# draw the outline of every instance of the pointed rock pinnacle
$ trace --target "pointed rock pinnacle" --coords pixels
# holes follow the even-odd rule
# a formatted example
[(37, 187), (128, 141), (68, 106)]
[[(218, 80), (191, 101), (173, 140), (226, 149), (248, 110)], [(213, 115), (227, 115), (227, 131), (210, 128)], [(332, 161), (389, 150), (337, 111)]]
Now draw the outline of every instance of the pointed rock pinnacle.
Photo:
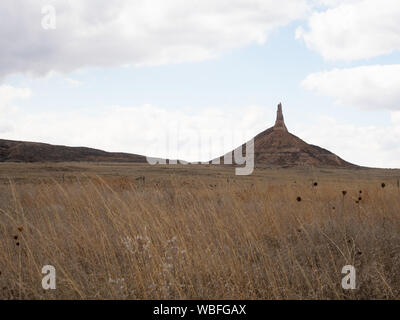
[(285, 125), (284, 120), (282, 109), (282, 105), (283, 104), (279, 103), (277, 111), (277, 116), (276, 121), (274, 126), (274, 130), (279, 130), (288, 131)]

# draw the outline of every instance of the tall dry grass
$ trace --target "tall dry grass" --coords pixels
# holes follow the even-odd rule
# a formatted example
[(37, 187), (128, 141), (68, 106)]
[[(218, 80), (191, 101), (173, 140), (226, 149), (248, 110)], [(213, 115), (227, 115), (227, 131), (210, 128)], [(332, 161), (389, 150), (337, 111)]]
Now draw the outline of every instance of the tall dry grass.
[[(356, 181), (345, 184), (320, 182), (317, 187), (301, 181), (284, 185), (272, 185), (262, 180), (234, 182), (223, 180), (211, 183), (205, 178), (189, 184), (181, 177), (171, 177), (161, 185), (146, 185), (133, 179), (98, 177), (66, 183), (54, 181), (33, 185), (16, 185), (11, 182), (2, 189), (0, 208), (0, 299), (275, 299), (383, 299), (400, 297), (400, 198), (397, 186), (388, 184), (383, 188), (376, 182), (360, 185)], [(41, 267), (48, 264), (55, 266), (57, 274), (57, 289), (45, 291), (41, 286)], [(355, 265), (357, 272), (357, 290), (345, 290), (341, 289), (342, 267), (348, 264)], [(343, 197), (342, 190), (348, 193)]]

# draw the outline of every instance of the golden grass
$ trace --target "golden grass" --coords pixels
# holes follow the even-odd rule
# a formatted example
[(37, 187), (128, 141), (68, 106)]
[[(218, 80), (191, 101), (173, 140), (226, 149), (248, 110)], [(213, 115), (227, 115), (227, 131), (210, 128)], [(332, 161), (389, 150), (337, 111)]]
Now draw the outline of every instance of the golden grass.
[[(340, 179), (315, 177), (287, 174), (281, 179), (267, 179), (260, 173), (253, 178), (230, 176), (221, 168), (221, 178), (215, 178), (218, 169), (203, 168), (214, 175), (199, 174), (154, 174), (151, 181), (143, 182), (135, 176), (85, 176), (78, 174), (67, 180), (47, 178), (30, 183), (5, 182), (0, 188), (0, 299), (363, 299), (368, 298), (377, 299), (400, 298), (400, 196), (398, 187), (394, 179)], [(57, 273), (57, 289), (45, 291), (41, 286), (41, 267), (47, 264), (55, 266)], [(345, 290), (341, 289), (342, 267), (348, 264), (355, 265), (357, 272), (357, 290)], [(343, 197), (342, 190), (348, 193)]]

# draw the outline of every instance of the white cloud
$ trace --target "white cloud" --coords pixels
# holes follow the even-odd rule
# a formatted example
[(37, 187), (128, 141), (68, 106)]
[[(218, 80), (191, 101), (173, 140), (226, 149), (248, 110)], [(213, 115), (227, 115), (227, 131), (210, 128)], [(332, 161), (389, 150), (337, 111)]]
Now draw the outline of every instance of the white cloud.
[[(301, 17), (307, 12), (308, 5), (306, 0), (282, 0), (278, 2), (274, 0), (167, 0), (88, 0), (84, 1), (42, 0), (1, 0), (0, 5), (0, 76), (16, 73), (45, 74), (51, 71), (66, 72), (89, 66), (156, 65), (161, 64), (203, 60), (214, 57), (226, 51), (253, 43), (264, 43), (272, 30)], [(55, 7), (57, 15), (56, 30), (43, 30), (41, 23), (42, 17), (41, 6), (50, 4)]]
[(316, 6), (335, 7), (339, 5), (352, 3), (364, 1), (362, 0), (311, 0), (312, 5), (315, 6)]
[(9, 132), (12, 128), (12, 122), (10, 119), (14, 114), (18, 112), (18, 108), (15, 104), (15, 101), (28, 99), (32, 94), (30, 89), (26, 88), (18, 88), (8, 85), (1, 85), (0, 88), (0, 133)]
[(16, 88), (9, 85), (1, 85), (0, 88), (0, 109), (4, 110), (5, 109), (10, 106), (11, 102), (15, 100), (22, 99), (26, 99), (30, 97), (31, 95), (31, 90), (27, 88)]
[(400, 64), (398, 65), (385, 65), (365, 66), (346, 69), (336, 69), (329, 71), (319, 72), (308, 75), (301, 83), (303, 87), (322, 95), (326, 95), (334, 98), (337, 103), (350, 105), (365, 109), (400, 109)]
[(65, 78), (64, 80), (70, 85), (76, 87), (80, 87), (84, 85), (85, 84), (81, 81), (75, 79), (69, 78)]
[(316, 51), (328, 60), (343, 60), (348, 61), (373, 57), (389, 53), (400, 50), (400, 6), (398, 0), (377, 0), (349, 1), (321, 0), (327, 4), (338, 6), (322, 11), (317, 11), (312, 14), (308, 20), (309, 30), (305, 31), (302, 27), (298, 28), (296, 32), (296, 38), (303, 39), (309, 48)]

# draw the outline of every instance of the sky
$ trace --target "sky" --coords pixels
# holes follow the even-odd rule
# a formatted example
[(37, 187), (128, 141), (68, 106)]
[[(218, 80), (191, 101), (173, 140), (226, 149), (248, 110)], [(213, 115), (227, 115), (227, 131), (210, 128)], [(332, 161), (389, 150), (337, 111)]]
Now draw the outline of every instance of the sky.
[(231, 150), (274, 124), (277, 104), (282, 102), (286, 125), (290, 132), (308, 142), (330, 150), (346, 160), (363, 166), (400, 168), (400, 3), (396, 0), (142, 0), (1, 0), (0, 8), (0, 139), (34, 141), (62, 145), (91, 147), (106, 150), (189, 160), (209, 160)]

